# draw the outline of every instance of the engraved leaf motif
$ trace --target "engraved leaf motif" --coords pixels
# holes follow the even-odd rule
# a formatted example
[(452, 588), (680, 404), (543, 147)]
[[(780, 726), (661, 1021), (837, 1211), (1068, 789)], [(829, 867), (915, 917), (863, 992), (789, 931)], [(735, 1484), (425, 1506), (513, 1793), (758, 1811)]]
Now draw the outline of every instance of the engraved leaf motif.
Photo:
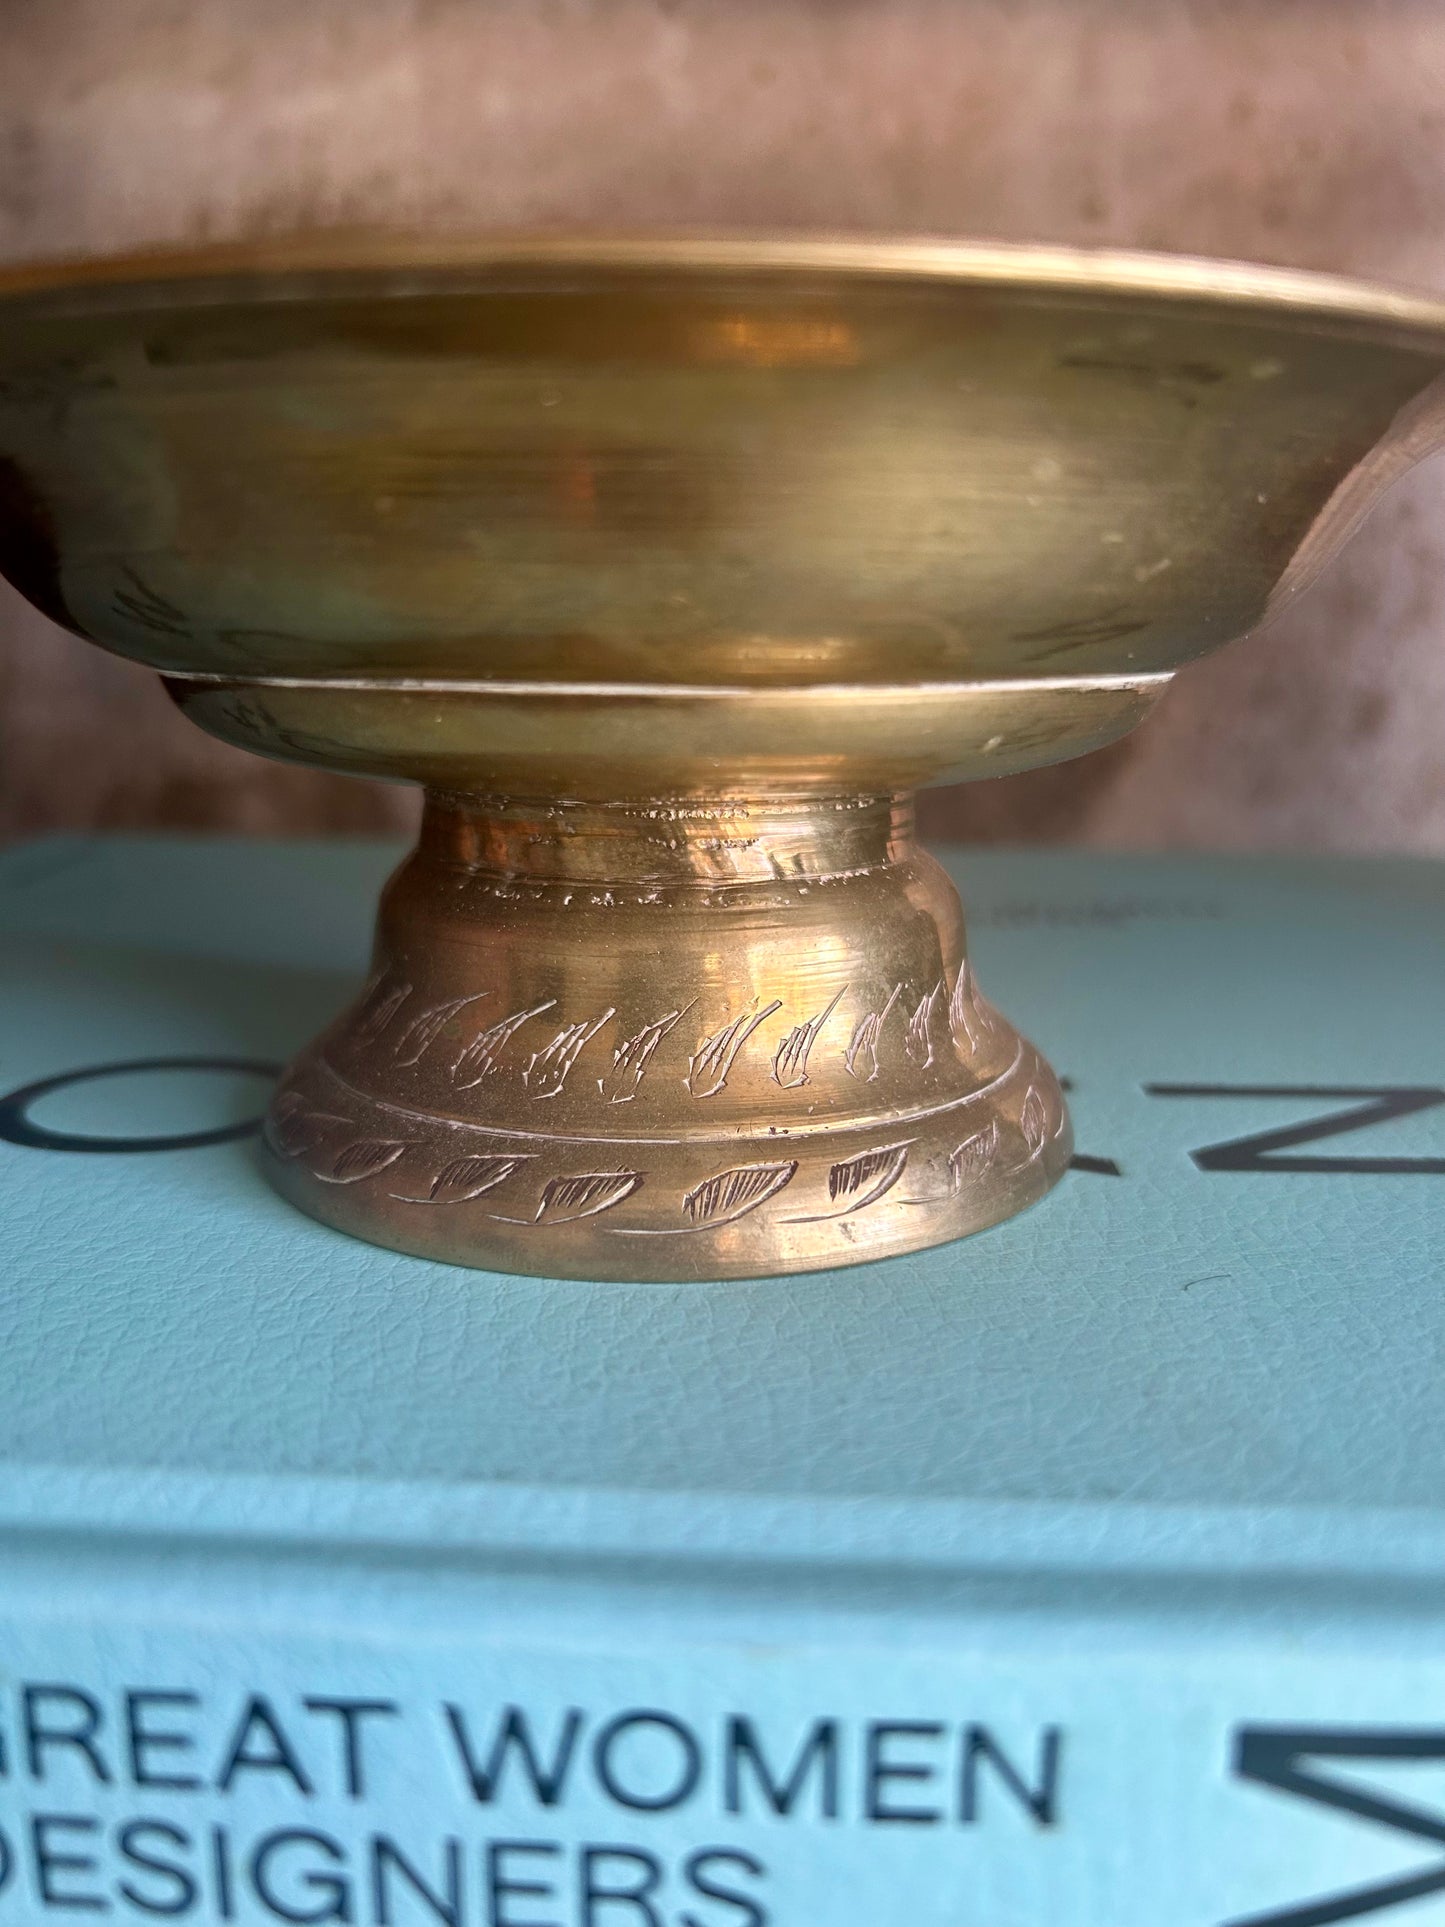
[(881, 1009), (868, 1011), (857, 1025), (845, 1053), (845, 1069), (850, 1075), (861, 1078), (866, 1082), (874, 1082), (879, 1074), (878, 1045), (883, 1027), (902, 993), (903, 985), (897, 983)]
[(442, 1167), (433, 1180), (426, 1197), (406, 1197), (403, 1201), (419, 1203), (448, 1204), (469, 1202), (498, 1187), (518, 1169), (525, 1160), (523, 1156), (496, 1154), (476, 1154), (457, 1157)]
[(796, 1160), (774, 1163), (758, 1163), (733, 1168), (713, 1176), (686, 1193), (682, 1202), (685, 1213), (695, 1224), (716, 1224), (735, 1221), (758, 1207), (780, 1191), (790, 1182), (799, 1167)]
[(404, 1142), (375, 1138), (364, 1138), (356, 1140), (342, 1148), (334, 1158), (329, 1172), (317, 1171), (317, 1176), (330, 1183), (355, 1183), (374, 1175), (397, 1161), (408, 1148)]
[(935, 1011), (942, 998), (945, 986), (942, 980), (920, 1000), (909, 1020), (905, 1035), (905, 1049), (910, 1058), (925, 1070), (934, 1063), (934, 1045), (932, 1031), (932, 1023)]
[(534, 1098), (547, 1098), (559, 1094), (583, 1047), (617, 1014), (611, 1006), (595, 1021), (578, 1021), (564, 1026), (545, 1047), (533, 1053), (523, 1071), (523, 1080)]
[(832, 1165), (829, 1172), (828, 1185), (830, 1199), (851, 1198), (847, 1213), (860, 1210), (880, 1199), (895, 1185), (905, 1169), (912, 1144), (910, 1140), (903, 1143), (874, 1148)]
[(297, 1157), (310, 1147), (312, 1136), (306, 1112), (294, 1108), (283, 1110), (278, 1105), (267, 1119), (264, 1128), (265, 1139), (272, 1148), (289, 1157)]
[(970, 966), (966, 960), (961, 964), (949, 1004), (949, 1022), (955, 1039), (971, 1052), (977, 1051), (985, 1028), (985, 1021), (977, 999)]
[(398, 1065), (404, 1067), (414, 1066), (447, 1025), (461, 1010), (492, 993), (484, 991), (448, 1000), (428, 1008), (410, 1021), (396, 1045), (395, 1059)]
[(122, 565), (121, 572), (132, 585), (132, 590), (116, 589), (112, 604), (116, 612), (146, 628), (160, 633), (188, 637), (190, 633), (184, 611), (157, 591), (130, 565)]
[(290, 1158), (298, 1158), (310, 1150), (329, 1127), (348, 1124), (348, 1120), (333, 1114), (316, 1111), (310, 1108), (307, 1100), (299, 1091), (287, 1090), (276, 1098), (266, 1122), (265, 1135), (271, 1146)]
[(364, 1047), (375, 1043), (412, 993), (412, 986), (405, 982), (390, 985), (384, 977), (375, 986), (364, 1002), (354, 1035), (356, 1043)]
[(581, 1173), (552, 1179), (545, 1186), (534, 1222), (555, 1224), (569, 1222), (596, 1215), (619, 1204), (639, 1188), (643, 1181), (642, 1174), (631, 1171), (614, 1171), (603, 1173)]
[(718, 1094), (724, 1087), (735, 1060), (747, 1040), (758, 1027), (781, 1007), (780, 1000), (775, 999), (759, 1011), (755, 1002), (744, 1012), (704, 1040), (692, 1057), (686, 1082), (693, 1096), (705, 1099)]
[(1037, 1155), (1042, 1148), (1048, 1136), (1048, 1122), (1047, 1107), (1044, 1097), (1036, 1086), (1031, 1085), (1023, 1102), (1020, 1117), (1020, 1128), (1031, 1157)]
[(475, 1035), (461, 1051), (452, 1066), (452, 1082), (458, 1090), (472, 1088), (498, 1069), (502, 1052), (515, 1033), (528, 1021), (554, 1007), (556, 999), (548, 999), (536, 1005), (514, 1012)]
[(630, 1102), (636, 1096), (649, 1063), (661, 1043), (692, 1007), (689, 1003), (648, 1024), (633, 1036), (627, 1039), (614, 1051), (611, 1070), (598, 1079), (598, 1090), (612, 1103)]
[(810, 1020), (792, 1028), (778, 1046), (773, 1059), (772, 1076), (781, 1088), (795, 1088), (809, 1083), (808, 1062), (811, 1051), (821, 1031), (847, 990), (846, 985), (839, 989), (825, 1007)]
[(949, 1162), (952, 1190), (957, 1191), (982, 1174), (992, 1162), (997, 1152), (1000, 1136), (998, 1121), (994, 1119), (957, 1146), (950, 1155)]
[(794, 1088), (809, 1082), (806, 1066), (807, 1057), (812, 1041), (810, 1025), (802, 1024), (792, 1028), (778, 1046), (774, 1056), (772, 1071), (774, 1081), (784, 1088)]

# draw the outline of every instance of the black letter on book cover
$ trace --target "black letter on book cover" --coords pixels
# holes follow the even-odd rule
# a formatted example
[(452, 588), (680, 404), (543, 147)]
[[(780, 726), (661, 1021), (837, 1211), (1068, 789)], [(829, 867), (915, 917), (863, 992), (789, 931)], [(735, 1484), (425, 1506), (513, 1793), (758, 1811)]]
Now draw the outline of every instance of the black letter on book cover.
[[(645, 1850), (620, 1846), (584, 1845), (581, 1850), (581, 1927), (604, 1927), (604, 1920), (635, 1923), (637, 1927), (663, 1927), (662, 1917), (652, 1901), (662, 1880), (663, 1869), (655, 1856)], [(616, 1914), (619, 1906), (627, 1907), (626, 1917)]]
[(934, 1761), (886, 1759), (885, 1752), (895, 1741), (928, 1743), (940, 1739), (945, 1729), (938, 1722), (870, 1722), (866, 1729), (863, 1813), (867, 1821), (937, 1824), (944, 1816), (934, 1803), (927, 1806), (894, 1804), (888, 1783), (898, 1781), (927, 1782), (935, 1778), (939, 1769)]
[(562, 1856), (561, 1844), (552, 1841), (494, 1840), (486, 1845), (484, 1859), (486, 1873), (487, 1911), (484, 1917), (488, 1927), (530, 1927), (545, 1927), (529, 1907), (526, 1918), (513, 1912), (511, 1898), (551, 1900), (557, 1897), (557, 1884), (551, 1879), (536, 1880), (510, 1873), (505, 1865), (507, 1858), (525, 1856), (554, 1860)]
[[(682, 1723), (665, 1712), (644, 1709), (630, 1711), (613, 1718), (597, 1735), (593, 1745), (593, 1770), (600, 1786), (613, 1802), (637, 1811), (666, 1812), (685, 1804), (695, 1792), (702, 1772), (702, 1749), (695, 1735)], [(626, 1743), (632, 1734), (670, 1735), (661, 1750), (670, 1752), (676, 1741), (672, 1780), (659, 1786), (625, 1786), (615, 1756), (620, 1749), (629, 1771), (636, 1771), (636, 1760)], [(643, 1742), (647, 1753), (656, 1756), (658, 1744)], [(651, 1771), (644, 1756), (644, 1771)]]
[(117, 1843), (122, 1858), (137, 1872), (171, 1884), (162, 1894), (147, 1894), (128, 1878), (117, 1881), (117, 1892), (138, 1912), (167, 1917), (180, 1916), (192, 1910), (198, 1897), (198, 1883), (181, 1859), (162, 1858), (152, 1842), (183, 1855), (193, 1845), (187, 1833), (161, 1819), (141, 1819), (128, 1822), (118, 1830)]
[(578, 1708), (569, 1709), (564, 1718), (549, 1761), (543, 1761), (541, 1745), (535, 1740), (524, 1709), (507, 1706), (493, 1736), (485, 1762), (481, 1758), (462, 1708), (448, 1702), (444, 1709), (459, 1760), (476, 1801), (487, 1805), (499, 1797), (509, 1758), (514, 1752), (538, 1802), (545, 1807), (555, 1806), (564, 1799), (569, 1772), (584, 1717)]
[(396, 1717), (401, 1710), (395, 1701), (359, 1700), (346, 1698), (308, 1697), (303, 1703), (309, 1713), (336, 1715), (339, 1719), (346, 1792), (351, 1799), (364, 1799), (366, 1790), (363, 1766), (362, 1723), (365, 1718)]
[(68, 1884), (63, 1890), (55, 1884), (55, 1877), (98, 1872), (98, 1864), (92, 1854), (71, 1852), (50, 1837), (52, 1831), (94, 1835), (101, 1831), (101, 1822), (93, 1816), (36, 1813), (31, 1816), (31, 1832), (36, 1886), (43, 1908), (109, 1912), (109, 1902), (99, 1893), (78, 1891)]
[(1445, 1089), (1427, 1086), (1287, 1086), (1150, 1084), (1143, 1086), (1149, 1096), (1197, 1098), (1250, 1098), (1289, 1101), (1305, 1099), (1361, 1100), (1300, 1123), (1206, 1146), (1189, 1153), (1199, 1170), (1213, 1172), (1256, 1172), (1445, 1175), (1445, 1157), (1280, 1155), (1296, 1147), (1406, 1117), (1445, 1104)]
[(449, 1835), (442, 1844), (443, 1873), (441, 1883), (435, 1886), (390, 1837), (380, 1833), (372, 1839), (372, 1910), (379, 1927), (393, 1927), (393, 1921), (415, 1917), (415, 1908), (409, 1904), (393, 1910), (390, 1901), (389, 1871), (406, 1883), (402, 1889), (426, 1907), (427, 1917), (444, 1923), (444, 1927), (461, 1927), (464, 1918), (462, 1842)]
[(228, 1792), (240, 1771), (282, 1772), (301, 1796), (313, 1797), (314, 1788), (274, 1709), (264, 1695), (252, 1695), (246, 1702), (216, 1781), (217, 1791)]
[[(251, 1888), (266, 1910), (276, 1917), (292, 1923), (352, 1922), (355, 1917), (350, 1882), (345, 1870), (345, 1849), (330, 1835), (306, 1829), (279, 1829), (260, 1838), (251, 1854), (248, 1867)], [(306, 1851), (298, 1864), (291, 1852), (296, 1848), (315, 1850), (321, 1864)], [(277, 1866), (284, 1854), (285, 1864)]]
[[(688, 1883), (700, 1896), (721, 1901), (735, 1909), (743, 1917), (739, 1927), (769, 1927), (769, 1915), (755, 1899), (733, 1887), (719, 1884), (716, 1870), (722, 1868), (736, 1869), (741, 1874), (760, 1880), (766, 1873), (763, 1863), (740, 1849), (706, 1847), (692, 1854), (685, 1864), (684, 1872)], [(680, 1927), (708, 1927), (706, 1923), (690, 1911), (680, 1917)]]
[[(1114, 1159), (1075, 1151), (1070, 1162), (1070, 1169), (1093, 1174), (1119, 1177), (1123, 1175), (1118, 1162)], [(1066, 1094), (1072, 1095), (1075, 1085), (1073, 1078), (1066, 1076), (1060, 1078), (1060, 1086)]]
[(150, 1714), (153, 1709), (163, 1716), (166, 1708), (199, 1707), (199, 1698), (194, 1692), (157, 1689), (128, 1690), (124, 1697), (126, 1732), (131, 1781), (135, 1786), (179, 1790), (192, 1790), (200, 1787), (201, 1781), (195, 1774), (170, 1772), (156, 1766), (153, 1755), (161, 1753), (193, 1753), (195, 1743), (192, 1735), (173, 1726), (158, 1728), (151, 1725)]
[(1046, 1727), (1039, 1736), (1035, 1782), (1031, 1787), (1022, 1770), (1013, 1764), (987, 1726), (971, 1725), (964, 1732), (960, 1781), (960, 1824), (975, 1824), (981, 1817), (980, 1768), (987, 1765), (1017, 1803), (1023, 1806), (1040, 1827), (1050, 1827), (1057, 1823), (1059, 1776), (1062, 1736), (1058, 1727)]
[[(1277, 1727), (1242, 1728), (1235, 1737), (1234, 1769), (1241, 1778), (1437, 1845), (1445, 1846), (1445, 1814), (1372, 1793), (1346, 1780), (1335, 1780), (1312, 1764), (1320, 1760), (1402, 1762), (1445, 1761), (1445, 1731), (1437, 1729), (1383, 1731)], [(1445, 1889), (1445, 1861), (1437, 1859), (1425, 1868), (1390, 1881), (1376, 1883), (1229, 1922), (1225, 1927), (1322, 1927), (1375, 1914)]]
[(279, 1064), (240, 1058), (165, 1057), (123, 1061), (85, 1068), (31, 1082), (0, 1095), (0, 1139), (25, 1148), (88, 1154), (160, 1152), (222, 1144), (253, 1135), (261, 1128), (261, 1115), (209, 1129), (182, 1133), (129, 1136), (69, 1132), (40, 1125), (30, 1115), (31, 1108), (43, 1098), (74, 1085), (110, 1077), (166, 1071), (236, 1072), (271, 1081), (279, 1074)]
[(838, 1723), (831, 1719), (818, 1719), (807, 1729), (786, 1773), (774, 1771), (752, 1720), (745, 1716), (729, 1716), (724, 1732), (723, 1803), (728, 1814), (744, 1812), (743, 1771), (746, 1767), (768, 1807), (783, 1818), (792, 1814), (810, 1780), (816, 1780), (819, 1817), (836, 1820), (839, 1809)]
[(108, 1785), (113, 1776), (96, 1742), (103, 1720), (100, 1704), (81, 1689), (64, 1685), (38, 1684), (24, 1687), (22, 1698), (27, 1767), (32, 1778), (42, 1783), (46, 1778), (45, 1753), (50, 1748), (65, 1748), (80, 1753), (95, 1780)]

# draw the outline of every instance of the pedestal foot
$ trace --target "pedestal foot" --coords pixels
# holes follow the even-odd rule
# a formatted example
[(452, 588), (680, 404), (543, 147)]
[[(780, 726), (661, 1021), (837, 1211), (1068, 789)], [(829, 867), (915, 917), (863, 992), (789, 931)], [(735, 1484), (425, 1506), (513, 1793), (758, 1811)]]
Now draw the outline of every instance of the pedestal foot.
[(392, 880), (383, 899), (373, 977), (358, 1002), (287, 1070), (267, 1121), (267, 1157), (278, 1188), (311, 1215), (375, 1243), (462, 1264), (545, 1275), (644, 1280), (731, 1278), (830, 1267), (924, 1247), (989, 1226), (1036, 1201), (1064, 1172), (1072, 1144), (1059, 1083), (1037, 1052), (976, 992), (957, 896), (941, 868), (913, 844), (911, 806), (896, 798), (694, 799), (606, 806), (433, 796), (418, 849)]

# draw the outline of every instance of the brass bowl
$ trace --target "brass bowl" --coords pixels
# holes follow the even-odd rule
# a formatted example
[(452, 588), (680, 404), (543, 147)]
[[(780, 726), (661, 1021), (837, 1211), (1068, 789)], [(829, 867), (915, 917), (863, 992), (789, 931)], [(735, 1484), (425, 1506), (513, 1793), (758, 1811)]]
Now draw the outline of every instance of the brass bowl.
[(833, 1265), (929, 1245), (993, 1223), (1040, 1197), (1068, 1165), (1070, 1127), (1052, 1071), (975, 989), (955, 892), (911, 836), (916, 786), (1014, 771), (1081, 753), (1133, 727), (1186, 660), (1249, 629), (1304, 583), (1389, 479), (1440, 439), (1445, 304), (1320, 277), (1175, 259), (994, 247), (814, 240), (310, 241), (283, 246), (11, 272), (0, 280), (0, 570), (57, 622), (160, 670), (181, 708), (216, 735), (270, 755), (426, 784), (422, 839), (384, 894), (372, 978), (356, 1004), (287, 1070), (265, 1136), (275, 1182), (307, 1212), (367, 1239), (464, 1263), (589, 1277), (724, 1277)]

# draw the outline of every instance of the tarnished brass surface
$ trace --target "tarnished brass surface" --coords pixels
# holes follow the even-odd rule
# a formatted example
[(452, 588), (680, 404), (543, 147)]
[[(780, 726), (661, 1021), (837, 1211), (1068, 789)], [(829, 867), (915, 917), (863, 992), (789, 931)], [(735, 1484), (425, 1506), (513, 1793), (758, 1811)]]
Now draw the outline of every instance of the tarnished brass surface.
[(266, 1135), (275, 1181), (306, 1210), (360, 1236), (453, 1260), (551, 1274), (651, 1278), (764, 1274), (898, 1252), (992, 1224), (1040, 1196), (1068, 1164), (1068, 1118), (1049, 1067), (976, 992), (955, 893), (912, 839), (909, 793), (921, 783), (998, 774), (1081, 753), (1133, 727), (1184, 661), (1250, 628), (1306, 582), (1390, 479), (1441, 439), (1445, 305), (1385, 290), (1258, 268), (1056, 250), (803, 240), (528, 240), (464, 243), (348, 238), (0, 275), (0, 570), (59, 622), (162, 671), (177, 702), (208, 730), (266, 754), (423, 782), (430, 792), (421, 844), (388, 888), (365, 994), (285, 1075)]
[(617, 1277), (748, 1275), (877, 1256), (978, 1228), (1039, 1197), (1067, 1163), (1068, 1131), (1058, 1084), (1036, 1052), (978, 996), (965, 962), (958, 898), (940, 868), (911, 842), (910, 811), (886, 798), (533, 805), (431, 796), (419, 849), (389, 886), (380, 917), (375, 976), (359, 1006), (288, 1073), (271, 1120), (279, 1183), (306, 1208), (366, 1237), (464, 1261)]

